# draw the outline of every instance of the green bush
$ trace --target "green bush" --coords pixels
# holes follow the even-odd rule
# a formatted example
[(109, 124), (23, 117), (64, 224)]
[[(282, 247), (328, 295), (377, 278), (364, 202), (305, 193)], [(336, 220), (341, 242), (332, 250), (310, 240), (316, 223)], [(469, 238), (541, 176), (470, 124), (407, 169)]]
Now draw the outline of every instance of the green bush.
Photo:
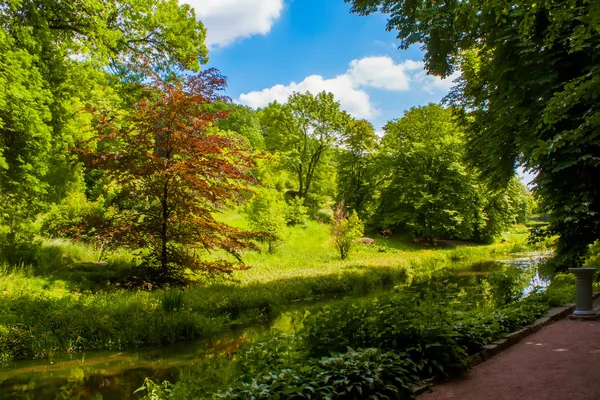
[(584, 267), (589, 268), (595, 268), (600, 270), (600, 240), (596, 240), (593, 244), (590, 245), (587, 253), (585, 258)]
[(265, 240), (267, 241), (269, 253), (272, 253), (276, 247), (283, 243), (285, 239), (286, 211), (286, 204), (282, 194), (273, 189), (264, 189), (255, 195), (246, 208), (247, 217), (251, 227), (254, 231), (266, 234)]
[[(471, 309), (470, 298), (464, 298), (463, 289), (449, 284), (441, 278), (427, 283), (427, 290), (411, 291), (383, 296), (375, 300), (341, 301), (306, 314), (299, 324), (300, 330), (294, 335), (275, 334), (268, 341), (247, 344), (238, 349), (230, 359), (236, 372), (221, 381), (214, 397), (226, 399), (257, 399), (338, 398), (342, 399), (383, 398), (399, 399), (412, 398), (412, 386), (436, 374), (446, 376), (462, 372), (468, 367), (468, 356), (481, 350), (481, 346), (528, 325), (547, 312), (548, 307), (542, 295), (537, 295), (500, 307), (484, 309)], [(173, 386), (152, 384), (146, 386), (149, 392), (161, 391), (161, 398), (210, 398), (214, 392), (207, 391), (206, 385), (199, 385), (197, 377), (191, 376)]]
[(308, 208), (304, 206), (304, 200), (300, 197), (296, 197), (289, 200), (285, 212), (285, 217), (286, 221), (289, 226), (305, 226), (307, 222), (308, 218)]
[(306, 365), (299, 365), (263, 374), (248, 382), (243, 381), (223, 392), (217, 393), (215, 397), (226, 399), (296, 399), (300, 398), (375, 399), (397, 399), (412, 398), (412, 383), (418, 378), (414, 372), (416, 366), (405, 356), (372, 348), (356, 351), (350, 349), (345, 353), (339, 353), (316, 360), (312, 360)]

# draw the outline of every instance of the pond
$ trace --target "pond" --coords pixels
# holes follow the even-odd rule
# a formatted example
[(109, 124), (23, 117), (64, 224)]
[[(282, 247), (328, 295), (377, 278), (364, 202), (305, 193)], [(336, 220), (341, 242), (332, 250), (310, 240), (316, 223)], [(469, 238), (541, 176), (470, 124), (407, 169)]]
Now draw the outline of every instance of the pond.
[[(267, 337), (272, 329), (288, 331), (293, 330), (294, 316), (311, 307), (317, 307), (326, 303), (322, 301), (317, 304), (299, 306), (282, 314), (268, 326), (257, 326), (227, 333), (213, 339), (187, 342), (167, 347), (135, 349), (124, 351), (112, 351), (77, 353), (41, 360), (18, 361), (0, 370), (0, 399), (122, 399), (142, 397), (134, 391), (142, 385), (146, 377), (159, 381), (168, 380), (175, 383), (179, 376), (209, 356), (230, 354), (243, 344)], [(507, 275), (516, 274), (521, 282), (517, 290), (526, 295), (547, 286), (549, 281), (540, 275), (537, 265), (547, 256), (543, 254), (528, 254), (517, 257), (473, 264), (468, 268), (458, 270), (450, 278), (452, 283), (466, 289), (488, 282), (494, 296), (500, 296), (516, 288), (506, 286), (506, 281), (501, 279)], [(367, 295), (375, 297), (387, 292), (381, 291)]]

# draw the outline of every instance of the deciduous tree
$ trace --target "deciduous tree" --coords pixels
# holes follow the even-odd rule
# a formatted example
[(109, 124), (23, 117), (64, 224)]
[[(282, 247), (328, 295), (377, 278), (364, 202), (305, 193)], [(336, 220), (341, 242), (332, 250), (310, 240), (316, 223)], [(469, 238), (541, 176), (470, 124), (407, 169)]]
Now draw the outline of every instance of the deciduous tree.
[(546, 235), (559, 235), (557, 267), (561, 269), (580, 264), (588, 245), (600, 236), (600, 128), (600, 104), (597, 100), (600, 95), (600, 2), (572, 0), (521, 0), (509, 2), (501, 0), (449, 1), (437, 0), (425, 2), (418, 0), (345, 0), (353, 4), (353, 11), (364, 15), (378, 11), (389, 14), (387, 28), (398, 32), (402, 49), (421, 42), (424, 49), (427, 69), (435, 75), (446, 76), (460, 69), (463, 75), (448, 100), (461, 107), (472, 161), (495, 183), (507, 184), (517, 165), (522, 165), (537, 174), (535, 182), (542, 209), (550, 213), (550, 223)]
[(350, 118), (347, 113), (341, 110), (339, 103), (335, 101), (333, 94), (322, 92), (316, 95), (307, 92), (292, 94), (286, 104), (272, 103), (261, 111), (261, 120), (267, 150), (280, 152), (283, 165), (296, 175), (298, 183), (298, 195), (304, 199), (311, 191), (316, 172), (322, 162), (324, 155), (334, 144), (338, 143), (343, 130)]
[[(214, 102), (227, 100), (219, 93), (225, 87), (225, 78), (213, 69), (180, 79), (163, 81), (157, 76), (149, 83), (144, 98), (129, 110), (116, 113), (97, 113), (97, 143), (83, 154), (90, 168), (100, 168), (120, 185), (122, 190), (112, 222), (101, 227), (112, 240), (112, 245), (148, 250), (147, 264), (160, 269), (159, 279), (163, 282), (180, 277), (185, 267), (208, 276), (227, 274), (242, 266), (241, 251), (257, 247), (249, 240), (257, 235), (236, 229), (216, 220), (214, 215), (225, 207), (241, 200), (254, 180), (248, 172), (255, 165), (249, 148), (241, 138), (221, 133), (215, 127), (215, 120), (226, 117), (226, 113), (212, 111)], [(236, 258), (237, 263), (226, 260), (210, 261), (202, 257), (203, 251), (223, 250)]]
[(343, 144), (340, 150), (338, 165), (338, 197), (349, 208), (356, 210), (358, 214), (364, 218), (367, 211), (367, 206), (373, 198), (376, 190), (377, 174), (375, 162), (378, 149), (378, 139), (371, 123), (365, 120), (350, 120), (343, 132)]

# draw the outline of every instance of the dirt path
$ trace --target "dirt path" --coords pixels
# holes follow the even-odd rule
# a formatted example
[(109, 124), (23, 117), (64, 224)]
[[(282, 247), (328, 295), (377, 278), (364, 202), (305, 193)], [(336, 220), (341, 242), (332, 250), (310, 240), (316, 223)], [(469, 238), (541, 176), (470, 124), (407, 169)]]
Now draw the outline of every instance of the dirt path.
[(600, 400), (600, 321), (574, 321), (566, 319), (554, 323), (531, 335), (489, 360), (477, 366), (462, 378), (440, 385), (434, 386), (433, 392), (420, 395), (418, 400), (580, 400)]

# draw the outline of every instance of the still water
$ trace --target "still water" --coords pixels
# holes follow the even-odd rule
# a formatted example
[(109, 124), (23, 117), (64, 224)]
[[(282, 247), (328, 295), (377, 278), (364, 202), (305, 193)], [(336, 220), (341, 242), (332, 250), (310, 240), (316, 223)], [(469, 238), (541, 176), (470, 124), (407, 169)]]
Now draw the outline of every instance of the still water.
[[(180, 374), (186, 371), (209, 355), (220, 354), (230, 354), (243, 344), (266, 337), (271, 330), (290, 330), (290, 322), (299, 310), (292, 310), (283, 314), (269, 326), (258, 326), (224, 334), (220, 337), (207, 340), (193, 341), (167, 347), (136, 349), (116, 352), (112, 351), (77, 353), (41, 360), (18, 361), (0, 370), (0, 400), (9, 399), (129, 399), (143, 397), (139, 394), (133, 394), (143, 383), (147, 376), (156, 382), (166, 380), (176, 382)], [(504, 260), (474, 264), (469, 268), (456, 272), (454, 281), (459, 285), (475, 285), (486, 279), (490, 274), (497, 270), (510, 271), (517, 273), (523, 272), (528, 282), (522, 289), (523, 294), (527, 295), (548, 285), (549, 280), (541, 276), (536, 266), (545, 258), (545, 254), (529, 254)], [(374, 297), (384, 292), (369, 294)]]

